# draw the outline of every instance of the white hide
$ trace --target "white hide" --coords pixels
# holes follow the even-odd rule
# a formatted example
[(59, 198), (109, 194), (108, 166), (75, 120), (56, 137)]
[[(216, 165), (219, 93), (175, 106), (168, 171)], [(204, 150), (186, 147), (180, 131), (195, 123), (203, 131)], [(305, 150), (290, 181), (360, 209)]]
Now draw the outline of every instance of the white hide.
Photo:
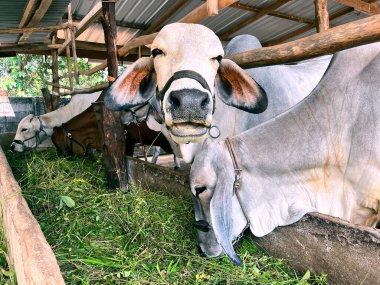
[(25, 142), (24, 145), (15, 143), (13, 142), (11, 146), (15, 152), (23, 152), (28, 148), (32, 148), (36, 147), (37, 140), (33, 139), (29, 140), (27, 139), (34, 137), (40, 130), (41, 123), (44, 131), (39, 133), (40, 142), (42, 142), (53, 134), (53, 128), (60, 126), (81, 113), (91, 106), (91, 103), (95, 102), (100, 96), (101, 92), (94, 92), (96, 93), (74, 95), (68, 104), (54, 111), (38, 116), (28, 115), (19, 122), (14, 141), (18, 141)]

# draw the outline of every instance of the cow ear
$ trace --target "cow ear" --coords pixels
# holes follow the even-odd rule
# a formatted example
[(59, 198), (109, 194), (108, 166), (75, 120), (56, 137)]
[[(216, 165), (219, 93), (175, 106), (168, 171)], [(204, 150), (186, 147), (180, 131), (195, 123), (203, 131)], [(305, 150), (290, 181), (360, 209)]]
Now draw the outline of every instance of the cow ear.
[[(220, 245), (228, 257), (235, 265), (240, 266), (242, 265), (242, 261), (239, 257), (234, 250), (232, 243), (232, 238), (233, 220), (231, 214), (233, 214), (232, 199), (233, 201), (233, 182), (228, 176), (222, 175), (218, 175), (218, 181), (216, 185), (214, 193), (210, 205), (210, 212), (212, 224), (213, 229), (217, 240)], [(223, 177), (225, 179), (220, 179)]]
[(125, 70), (105, 91), (105, 96), (104, 101), (107, 108), (117, 111), (123, 110), (127, 110), (138, 105), (141, 105), (150, 100), (155, 93), (156, 86), (156, 82), (153, 64), (153, 59), (150, 57), (142, 57)]
[(222, 101), (226, 104), (243, 110), (252, 113), (260, 113), (266, 110), (268, 102), (266, 93), (245, 71), (232, 61), (224, 58), (220, 63), (220, 67), (219, 67), (215, 82), (216, 86), (216, 91)]

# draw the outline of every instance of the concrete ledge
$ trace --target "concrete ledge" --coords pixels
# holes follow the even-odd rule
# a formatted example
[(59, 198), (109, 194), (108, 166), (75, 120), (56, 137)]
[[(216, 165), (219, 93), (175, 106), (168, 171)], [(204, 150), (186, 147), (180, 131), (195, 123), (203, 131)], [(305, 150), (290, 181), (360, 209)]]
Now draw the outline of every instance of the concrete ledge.
[[(297, 223), (284, 227), (280, 227), (266, 236), (260, 238), (254, 237), (254, 242), (271, 255), (283, 259), (296, 270), (304, 271), (309, 270), (319, 273), (326, 273), (330, 284), (379, 284), (380, 280), (380, 231), (373, 228), (359, 226), (348, 223), (340, 219), (317, 213), (313, 213), (305, 216)], [(164, 167), (150, 164), (135, 158), (128, 158), (127, 167), (130, 183), (140, 185), (151, 190), (163, 190), (176, 197), (190, 196), (189, 174), (187, 170), (180, 172)]]

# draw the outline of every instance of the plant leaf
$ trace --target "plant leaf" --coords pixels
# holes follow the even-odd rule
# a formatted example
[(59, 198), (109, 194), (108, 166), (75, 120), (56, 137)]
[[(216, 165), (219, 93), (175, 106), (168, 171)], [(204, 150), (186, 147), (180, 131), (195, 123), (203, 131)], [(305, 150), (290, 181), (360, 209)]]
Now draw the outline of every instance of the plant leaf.
[(75, 202), (71, 197), (67, 196), (60, 196), (61, 200), (67, 207), (72, 208), (75, 206)]

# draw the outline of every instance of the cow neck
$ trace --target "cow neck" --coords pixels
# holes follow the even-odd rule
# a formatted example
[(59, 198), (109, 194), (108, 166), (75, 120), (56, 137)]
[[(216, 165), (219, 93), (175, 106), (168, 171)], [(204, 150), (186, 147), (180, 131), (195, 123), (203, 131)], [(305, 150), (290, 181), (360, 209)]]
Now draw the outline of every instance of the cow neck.
[(73, 142), (80, 146), (83, 150), (84, 155), (86, 153), (86, 149), (84, 145), (80, 142), (74, 138), (72, 133), (64, 123), (62, 126), (62, 127), (65, 133), (67, 138), (69, 139), (70, 143), (70, 147), (72, 152), (74, 153), (73, 146)]
[(249, 226), (250, 222), (249, 218), (248, 213), (244, 205), (240, 196), (241, 181), (241, 177), (240, 175), (242, 171), (242, 170), (239, 164), (238, 158), (232, 143), (231, 139), (228, 137), (225, 139), (225, 143), (228, 150), (233, 163), (234, 171), (235, 176), (233, 186), (233, 193), (237, 198), (244, 215), (247, 221), (247, 227)]
[(198, 82), (205, 89), (209, 91), (213, 98), (213, 114), (215, 111), (215, 94), (212, 94), (211, 90), (207, 82), (202, 75), (192, 70), (181, 70), (176, 72), (168, 79), (168, 80), (164, 86), (160, 91), (157, 88), (156, 96), (157, 100), (161, 103), (161, 109), (162, 107), (162, 103), (165, 94), (170, 87), (172, 83), (176, 80), (184, 78), (189, 78), (194, 80)]

